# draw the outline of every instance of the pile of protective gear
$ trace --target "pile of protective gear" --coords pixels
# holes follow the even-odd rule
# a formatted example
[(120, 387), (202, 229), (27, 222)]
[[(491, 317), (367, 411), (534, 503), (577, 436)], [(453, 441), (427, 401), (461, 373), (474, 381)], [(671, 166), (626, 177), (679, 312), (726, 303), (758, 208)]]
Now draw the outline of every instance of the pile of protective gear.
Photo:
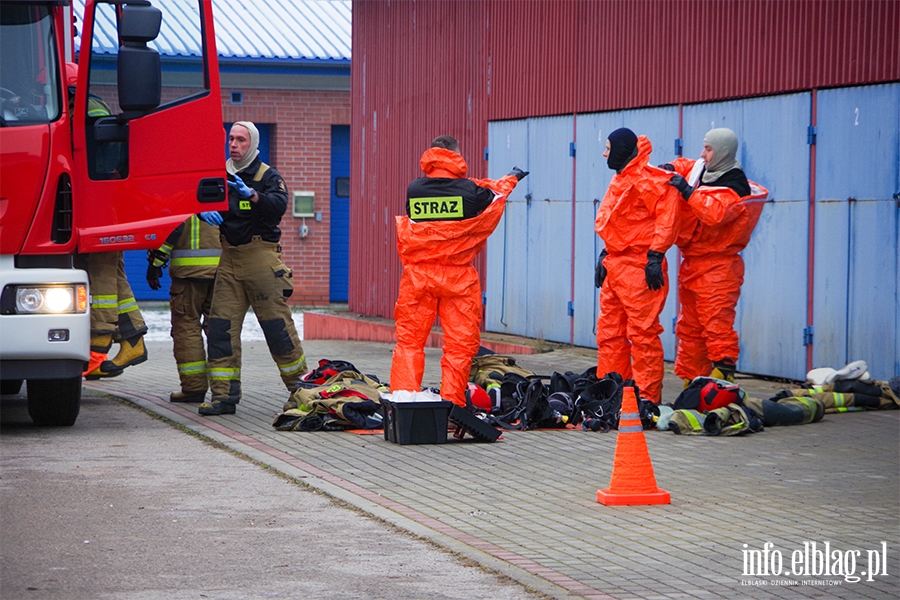
[(672, 405), (661, 405), (657, 428), (683, 435), (739, 435), (744, 433), (762, 431), (764, 427), (798, 425), (818, 422), (828, 413), (892, 409), (900, 408), (900, 379), (895, 383), (870, 379), (865, 361), (854, 361), (841, 369), (819, 368), (809, 372), (806, 383), (796, 388), (781, 390), (769, 399), (761, 399), (748, 396), (738, 385), (728, 381), (705, 377), (694, 378)]
[(782, 390), (772, 399), (781, 401), (811, 399), (822, 403), (825, 413), (837, 413), (873, 410), (895, 409), (899, 407), (898, 391), (893, 390), (888, 382), (871, 380), (840, 380), (830, 384), (820, 385), (807, 385), (799, 388)]
[(873, 380), (869, 375), (866, 361), (857, 360), (849, 363), (840, 369), (825, 367), (813, 369), (807, 375), (807, 382), (801, 388), (781, 391), (778, 396), (799, 398), (810, 397), (823, 402), (828, 413), (891, 409), (900, 407), (900, 378), (895, 377), (890, 382)]
[[(622, 387), (634, 385), (632, 380), (624, 381), (618, 373), (611, 373), (603, 378), (597, 378), (595, 366), (581, 373), (570, 372), (539, 375), (518, 367), (512, 357), (490, 354), (473, 357), (468, 394), (469, 404), (476, 410), (483, 412), (485, 421), (501, 429), (514, 430), (579, 427), (585, 430), (606, 432), (617, 428), (621, 409)], [(658, 411), (655, 404), (641, 397), (636, 387), (641, 418), (645, 430), (654, 427)]]
[(660, 406), (660, 416), (657, 422), (657, 428), (661, 430), (670, 430), (679, 435), (695, 435), (732, 436), (762, 431), (767, 424), (759, 412), (746, 404), (748, 396), (738, 385), (725, 380), (708, 377), (697, 377), (684, 389), (673, 404)]
[(274, 417), (273, 427), (282, 431), (341, 431), (351, 429), (382, 429), (382, 418), (380, 394), (389, 391), (388, 387), (380, 382), (376, 376), (362, 373), (348, 361), (323, 359), (316, 369), (304, 375), (300, 384), (283, 407), (283, 411)]
[[(518, 366), (514, 357), (494, 354), (484, 350), (472, 360), (466, 396), (466, 410), (485, 423), (502, 430), (520, 430), (578, 428), (590, 431), (607, 432), (618, 428), (624, 386), (635, 386), (642, 428), (668, 430), (680, 435), (732, 436), (763, 431), (765, 427), (808, 424), (820, 421), (826, 413), (892, 409), (900, 407), (900, 377), (889, 382), (870, 380), (864, 364), (837, 370), (812, 372), (817, 383), (808, 382), (796, 388), (782, 390), (767, 400), (751, 397), (736, 383), (710, 377), (696, 377), (681, 393), (673, 404), (657, 405), (643, 398), (632, 380), (624, 380), (617, 372), (598, 379), (594, 366), (580, 373), (570, 371), (541, 375)], [(317, 367), (303, 376), (298, 387), (273, 422), (273, 428), (284, 431), (335, 431), (382, 428), (382, 394), (389, 394), (389, 386), (374, 375), (363, 373), (348, 361), (322, 359)], [(817, 379), (822, 372), (829, 376), (829, 384)]]

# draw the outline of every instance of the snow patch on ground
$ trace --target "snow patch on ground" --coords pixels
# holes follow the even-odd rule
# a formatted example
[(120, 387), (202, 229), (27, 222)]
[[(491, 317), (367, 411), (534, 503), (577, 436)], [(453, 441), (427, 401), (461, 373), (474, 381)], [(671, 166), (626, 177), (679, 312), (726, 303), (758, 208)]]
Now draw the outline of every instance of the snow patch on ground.
[[(145, 337), (145, 341), (170, 341), (170, 332), (171, 326), (169, 309), (159, 308), (141, 308), (144, 320), (149, 330)], [(245, 318), (241, 335), (241, 342), (264, 341), (264, 335), (252, 310), (249, 310)], [(303, 341), (303, 312), (294, 312), (293, 318), (299, 337)]]

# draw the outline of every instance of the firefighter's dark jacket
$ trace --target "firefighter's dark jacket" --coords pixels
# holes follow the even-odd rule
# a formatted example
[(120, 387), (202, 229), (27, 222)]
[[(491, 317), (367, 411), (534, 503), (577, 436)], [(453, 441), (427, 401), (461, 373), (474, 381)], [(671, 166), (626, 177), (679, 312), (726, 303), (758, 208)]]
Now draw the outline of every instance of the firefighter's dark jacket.
[(288, 203), (288, 191), (283, 179), (277, 170), (265, 164), (257, 157), (249, 166), (238, 174), (245, 184), (257, 192), (260, 199), (255, 203), (243, 198), (233, 189), (229, 187), (228, 193), (229, 211), (221, 213), (224, 220), (219, 229), (226, 240), (232, 247), (249, 243), (254, 236), (260, 236), (263, 241), (276, 242), (280, 240), (281, 232), (278, 226), (286, 210)]
[[(407, 196), (407, 215), (414, 220), (455, 220), (472, 218), (481, 213), (494, 200), (494, 192), (486, 187), (481, 187), (470, 179), (464, 178), (422, 177), (412, 181), (408, 187)], [(416, 199), (427, 199), (434, 200), (431, 204), (435, 204), (444, 209), (438, 208), (425, 214), (419, 214), (421, 205)], [(459, 210), (452, 204), (460, 201)]]

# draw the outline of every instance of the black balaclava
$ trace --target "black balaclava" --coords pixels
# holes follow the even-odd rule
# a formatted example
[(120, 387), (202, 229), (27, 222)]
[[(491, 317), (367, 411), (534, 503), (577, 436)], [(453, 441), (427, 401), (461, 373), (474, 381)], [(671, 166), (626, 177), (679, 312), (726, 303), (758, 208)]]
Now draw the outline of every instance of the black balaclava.
[(611, 133), (608, 138), (610, 145), (610, 151), (607, 160), (608, 167), (613, 170), (619, 172), (637, 155), (637, 136), (629, 128), (619, 128)]

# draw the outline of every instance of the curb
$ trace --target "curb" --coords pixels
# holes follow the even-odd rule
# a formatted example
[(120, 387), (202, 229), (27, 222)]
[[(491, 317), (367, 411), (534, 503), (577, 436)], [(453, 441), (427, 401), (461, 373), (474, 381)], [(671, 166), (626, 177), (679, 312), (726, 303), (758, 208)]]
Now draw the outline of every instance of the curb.
[[(303, 312), (303, 325), (304, 339), (315, 340), (345, 340), (396, 343), (395, 330), (392, 324), (381, 323), (316, 312)], [(499, 354), (535, 354), (539, 352), (530, 346), (482, 339), (480, 345)], [(432, 331), (426, 341), (426, 346), (438, 348), (443, 347), (443, 333)]]

